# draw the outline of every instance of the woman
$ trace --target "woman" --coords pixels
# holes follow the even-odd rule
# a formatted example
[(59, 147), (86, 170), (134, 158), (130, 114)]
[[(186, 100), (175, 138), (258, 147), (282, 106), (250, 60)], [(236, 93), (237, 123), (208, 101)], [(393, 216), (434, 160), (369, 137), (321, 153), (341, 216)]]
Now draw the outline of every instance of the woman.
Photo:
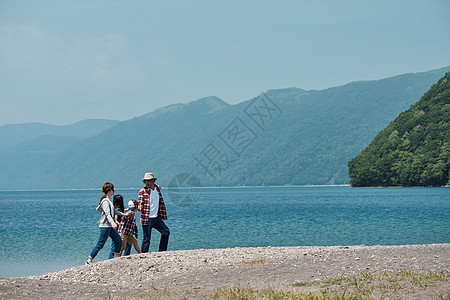
[(91, 264), (93, 260), (106, 243), (109, 236), (112, 240), (112, 245), (110, 254), (108, 258), (119, 257), (120, 252), (122, 244), (122, 240), (117, 230), (117, 225), (115, 221), (115, 215), (126, 216), (132, 213), (130, 212), (125, 214), (115, 209), (112, 202), (111, 202), (110, 198), (114, 193), (114, 185), (108, 182), (103, 185), (102, 190), (104, 194), (101, 198), (98, 206), (96, 210), (102, 214), (100, 220), (98, 221), (100, 230), (100, 236), (96, 246), (93, 249), (86, 263), (87, 264)]

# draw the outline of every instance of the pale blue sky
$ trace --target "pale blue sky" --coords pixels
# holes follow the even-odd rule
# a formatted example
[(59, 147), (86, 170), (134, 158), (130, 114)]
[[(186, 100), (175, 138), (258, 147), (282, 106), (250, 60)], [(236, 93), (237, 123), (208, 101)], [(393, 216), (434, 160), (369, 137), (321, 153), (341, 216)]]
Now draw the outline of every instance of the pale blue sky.
[(186, 103), (212, 94), (231, 104), (247, 100), (268, 89), (291, 87), (307, 89), (323, 89), (358, 80), (373, 80), (411, 72), (422, 72), (450, 65), (450, 0), (354, 1), (271, 1), (259, 0), (126, 1), (0, 0), (0, 124), (38, 122), (61, 125), (89, 118), (101, 118), (125, 120), (173, 103)]

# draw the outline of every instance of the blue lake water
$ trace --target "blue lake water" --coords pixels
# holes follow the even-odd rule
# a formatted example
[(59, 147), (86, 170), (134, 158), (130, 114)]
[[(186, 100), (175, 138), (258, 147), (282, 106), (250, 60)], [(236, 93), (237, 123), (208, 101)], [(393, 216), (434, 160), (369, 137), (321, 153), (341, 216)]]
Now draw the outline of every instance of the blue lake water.
[[(450, 243), (450, 188), (408, 188), (356, 189), (344, 186), (321, 186), (317, 187), (266, 187), (244, 188), (205, 188), (201, 190), (201, 197), (191, 206), (181, 206), (169, 189), (163, 189), (169, 219), (166, 223), (171, 231), (169, 250), (212, 248), (277, 246), (386, 245), (442, 243)], [(100, 215), (95, 209), (102, 194), (97, 190), (67, 190), (63, 191), (22, 191), (0, 192), (0, 212), (2, 216), (0, 258), (0, 277), (36, 275), (82, 265), (97, 241), (99, 233), (97, 221)], [(138, 189), (116, 190), (116, 194), (123, 194), (126, 203), (131, 198), (137, 199)], [(158, 232), (153, 231), (150, 251), (156, 251), (160, 236)], [(111, 246), (109, 241), (94, 261), (105, 260)], [(139, 231), (142, 232), (138, 212), (137, 217)], [(143, 241), (139, 235), (139, 245)], [(185, 193), (193, 192), (186, 188)]]

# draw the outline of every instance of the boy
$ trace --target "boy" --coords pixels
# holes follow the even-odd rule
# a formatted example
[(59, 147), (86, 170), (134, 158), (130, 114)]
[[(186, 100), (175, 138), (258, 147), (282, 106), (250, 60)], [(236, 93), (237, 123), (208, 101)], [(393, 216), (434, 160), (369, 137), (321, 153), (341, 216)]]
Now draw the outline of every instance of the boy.
[[(139, 247), (136, 239), (138, 236), (138, 231), (137, 227), (134, 213), (138, 204), (136, 200), (130, 200), (128, 203), (128, 211), (134, 212), (130, 216), (122, 216), (122, 218), (118, 231), (122, 239), (122, 247), (119, 256), (121, 256), (123, 251), (126, 247), (127, 243), (134, 246), (135, 250), (139, 253), (142, 253)], [(135, 238), (132, 236), (134, 235), (137, 237)]]

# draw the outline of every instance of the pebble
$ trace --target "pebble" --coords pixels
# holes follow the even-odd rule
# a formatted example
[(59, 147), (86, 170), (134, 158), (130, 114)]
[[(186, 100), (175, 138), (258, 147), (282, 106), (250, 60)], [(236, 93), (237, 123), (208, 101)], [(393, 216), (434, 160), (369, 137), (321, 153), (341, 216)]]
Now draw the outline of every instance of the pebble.
[[(96, 290), (97, 295), (103, 295), (100, 291), (116, 288), (118, 293), (129, 288), (129, 283), (133, 282), (138, 292), (142, 294), (151, 287), (160, 288), (169, 287), (188, 291), (193, 285), (203, 289), (225, 286), (291, 287), (294, 282), (317, 280), (346, 276), (351, 277), (368, 270), (372, 273), (387, 272), (395, 272), (399, 270), (424, 270), (450, 272), (450, 244), (436, 244), (434, 245), (372, 246), (294, 247), (271, 247), (186, 250), (139, 254), (94, 263), (90, 265), (77, 267), (53, 273), (16, 279), (25, 282), (20, 288), (38, 295), (40, 291), (43, 296), (54, 297), (49, 291), (42, 290), (49, 284), (56, 288), (60, 285), (75, 291), (76, 297), (87, 294), (82, 285), (90, 282), (91, 288)], [(30, 283), (34, 280), (43, 284), (34, 292)], [(11, 286), (14, 279), (0, 279), (0, 283)], [(245, 267), (243, 263), (261, 261), (265, 263)]]

